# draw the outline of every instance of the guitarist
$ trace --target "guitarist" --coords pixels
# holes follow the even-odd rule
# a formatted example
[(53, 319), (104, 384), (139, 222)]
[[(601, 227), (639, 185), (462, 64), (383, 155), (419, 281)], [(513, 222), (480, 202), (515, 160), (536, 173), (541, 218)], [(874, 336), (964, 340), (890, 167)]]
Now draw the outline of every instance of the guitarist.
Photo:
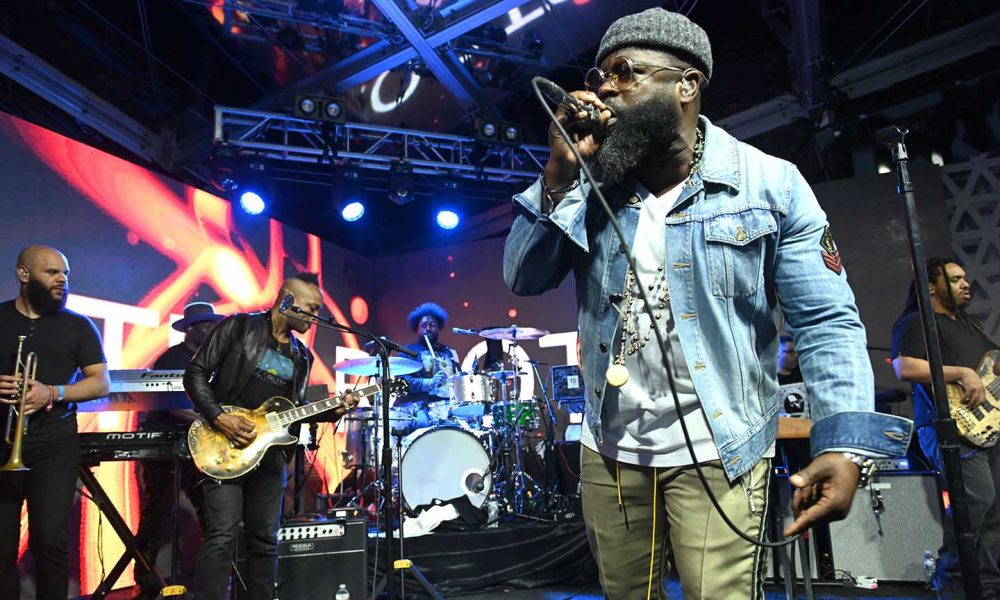
[[(185, 372), (184, 387), (198, 412), (237, 447), (245, 447), (257, 437), (252, 422), (240, 416), (223, 413), (221, 405), (234, 405), (254, 409), (273, 396), (285, 397), (297, 404), (303, 403), (313, 357), (311, 351), (291, 333), (307, 334), (313, 323), (309, 320), (279, 313), (279, 304), (286, 294), (292, 294), (296, 306), (312, 314), (319, 312), (323, 301), (316, 274), (302, 273), (285, 280), (273, 305), (267, 312), (233, 315), (219, 323), (196, 354)], [(286, 480), (285, 459), (279, 449), (271, 448), (256, 469), (237, 479), (220, 481), (205, 477), (201, 484), (205, 526), (203, 541), (198, 554), (194, 589), (197, 600), (221, 600), (227, 597), (227, 586), (234, 561), (239, 525), (243, 521), (246, 534), (247, 569), (240, 576), (251, 600), (271, 600), (275, 588), (277, 560), (277, 535)]]
[[(965, 312), (971, 298), (971, 286), (962, 267), (952, 259), (932, 258), (927, 261), (931, 303), (939, 333), (945, 382), (959, 385), (965, 392), (964, 402), (971, 408), (980, 405), (986, 398), (983, 384), (976, 370), (986, 352), (998, 347)], [(1000, 598), (1000, 444), (987, 449), (976, 448), (962, 441), (962, 466), (973, 530), (976, 534), (976, 547), (984, 598)], [(929, 394), (930, 374), (914, 288), (911, 283), (906, 309), (893, 326), (893, 365), (898, 379), (914, 383), (914, 419), (920, 444), (926, 456), (941, 470), (942, 463), (934, 424), (937, 417), (934, 403)], [(945, 538), (940, 553), (939, 572), (957, 572), (958, 566), (953, 527), (949, 520), (945, 525)], [(1000, 371), (999, 362), (994, 364), (994, 372)]]

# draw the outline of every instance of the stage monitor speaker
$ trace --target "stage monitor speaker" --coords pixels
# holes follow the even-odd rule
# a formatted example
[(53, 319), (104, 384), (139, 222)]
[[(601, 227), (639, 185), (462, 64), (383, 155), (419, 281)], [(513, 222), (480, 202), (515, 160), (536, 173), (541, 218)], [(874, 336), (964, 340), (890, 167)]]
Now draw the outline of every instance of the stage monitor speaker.
[[(341, 583), (346, 586), (352, 598), (364, 599), (368, 597), (368, 575), (366, 551), (367, 533), (367, 523), (365, 519), (319, 521), (297, 524), (287, 524), (279, 530), (278, 545), (278, 568), (276, 597), (282, 600), (306, 600), (333, 599)], [(246, 564), (244, 537), (241, 531), (236, 564), (237, 571), (245, 574)], [(246, 599), (247, 595), (239, 577), (234, 575), (232, 583), (233, 600)]]
[(854, 576), (870, 576), (880, 580), (923, 582), (922, 562), (925, 549), (936, 554), (942, 542), (942, 506), (939, 486), (933, 473), (923, 472), (877, 473), (869, 489), (859, 489), (855, 495), (848, 518), (830, 524), (834, 569), (850, 572)]

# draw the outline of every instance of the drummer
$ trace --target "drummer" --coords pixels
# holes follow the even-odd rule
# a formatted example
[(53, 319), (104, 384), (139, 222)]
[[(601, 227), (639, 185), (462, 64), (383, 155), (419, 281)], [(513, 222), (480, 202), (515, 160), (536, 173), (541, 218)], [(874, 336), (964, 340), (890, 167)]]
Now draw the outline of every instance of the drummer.
[(401, 377), (408, 382), (410, 387), (408, 395), (396, 399), (395, 407), (411, 407), (415, 414), (417, 427), (427, 427), (433, 423), (428, 411), (428, 405), (435, 402), (448, 401), (450, 397), (451, 377), (459, 371), (458, 355), (455, 350), (439, 342), (439, 335), (448, 318), (447, 312), (438, 304), (431, 302), (425, 302), (414, 309), (408, 316), (408, 326), (417, 334), (417, 340), (405, 347), (417, 353), (424, 369), (416, 373)]

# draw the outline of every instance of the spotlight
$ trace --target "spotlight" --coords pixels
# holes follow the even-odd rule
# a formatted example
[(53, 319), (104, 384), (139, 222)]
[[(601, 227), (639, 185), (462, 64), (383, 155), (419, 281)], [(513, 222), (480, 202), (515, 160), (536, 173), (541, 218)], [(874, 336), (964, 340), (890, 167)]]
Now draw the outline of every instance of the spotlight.
[(344, 220), (348, 222), (353, 222), (362, 218), (365, 213), (365, 206), (361, 201), (356, 200), (346, 203), (341, 210), (341, 215)]
[(436, 221), (439, 227), (443, 229), (450, 230), (454, 229), (459, 225), (460, 219), (459, 215), (451, 209), (442, 209), (437, 212)]
[(516, 145), (520, 142), (521, 134), (521, 130), (518, 125), (508, 124), (504, 126), (502, 140), (504, 143)]
[(389, 196), (392, 201), (401, 205), (406, 204), (414, 199), (414, 182), (412, 174), (412, 166), (404, 161), (400, 160), (393, 163), (390, 168), (389, 191)]
[(477, 139), (485, 141), (496, 141), (498, 130), (497, 123), (491, 120), (477, 119), (475, 123), (476, 137)]
[(247, 191), (240, 195), (240, 206), (247, 214), (254, 215), (258, 215), (262, 213), (266, 206), (265, 202), (259, 194), (253, 191)]
[(330, 122), (340, 124), (344, 123), (346, 119), (346, 113), (343, 99), (303, 93), (295, 94), (293, 108), (293, 116), (297, 118)]
[(502, 144), (515, 146), (520, 144), (521, 140), (521, 126), (517, 124), (513, 123), (484, 119), (477, 119), (475, 123), (475, 139), (488, 142), (498, 142)]

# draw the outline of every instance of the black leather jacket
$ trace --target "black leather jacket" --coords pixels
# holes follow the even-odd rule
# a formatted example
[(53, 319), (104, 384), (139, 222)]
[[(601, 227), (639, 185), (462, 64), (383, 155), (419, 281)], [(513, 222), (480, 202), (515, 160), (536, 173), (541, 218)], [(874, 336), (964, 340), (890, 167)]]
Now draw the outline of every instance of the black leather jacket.
[[(184, 377), (184, 387), (197, 411), (211, 423), (222, 413), (221, 405), (225, 404), (249, 407), (241, 400), (240, 395), (250, 379), (263, 354), (269, 346), (272, 338), (270, 312), (232, 315), (224, 320), (212, 331), (187, 368)], [(293, 374), (293, 397), (289, 399), (296, 404), (304, 404), (309, 373), (313, 358), (311, 351), (298, 339), (291, 335), (292, 342)]]

